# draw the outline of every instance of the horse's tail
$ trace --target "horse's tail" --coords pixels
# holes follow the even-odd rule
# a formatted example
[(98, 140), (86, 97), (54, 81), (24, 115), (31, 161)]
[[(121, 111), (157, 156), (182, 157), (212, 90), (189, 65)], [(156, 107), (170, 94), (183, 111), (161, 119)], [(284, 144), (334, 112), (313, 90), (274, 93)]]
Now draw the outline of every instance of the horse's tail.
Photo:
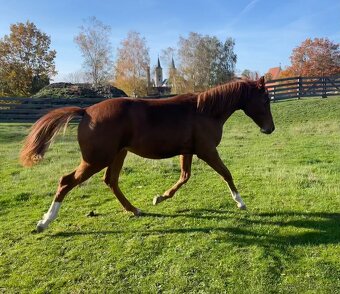
[(44, 155), (53, 139), (62, 127), (66, 128), (68, 124), (71, 119), (77, 116), (83, 116), (86, 110), (78, 107), (66, 107), (53, 110), (42, 117), (33, 125), (28, 136), (27, 136), (20, 154), (20, 161), (23, 166), (31, 166), (37, 163), (42, 160)]

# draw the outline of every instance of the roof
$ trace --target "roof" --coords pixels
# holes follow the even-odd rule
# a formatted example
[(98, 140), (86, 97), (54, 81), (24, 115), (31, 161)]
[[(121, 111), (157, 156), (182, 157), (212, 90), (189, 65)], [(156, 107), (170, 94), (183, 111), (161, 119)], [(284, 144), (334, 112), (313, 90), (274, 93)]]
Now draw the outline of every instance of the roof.
[(281, 67), (279, 66), (280, 67), (275, 67), (271, 68), (268, 70), (268, 74), (272, 75), (271, 76), (271, 79), (275, 79), (279, 78), (281, 71)]

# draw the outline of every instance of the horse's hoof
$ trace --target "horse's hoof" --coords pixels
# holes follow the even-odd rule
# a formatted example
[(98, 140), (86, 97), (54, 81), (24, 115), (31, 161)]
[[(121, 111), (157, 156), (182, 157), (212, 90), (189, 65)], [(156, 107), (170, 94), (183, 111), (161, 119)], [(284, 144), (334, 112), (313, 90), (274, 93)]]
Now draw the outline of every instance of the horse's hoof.
[(142, 211), (140, 209), (136, 208), (136, 210), (134, 212), (134, 216), (141, 216), (142, 215)]
[(39, 233), (43, 232), (46, 228), (46, 227), (43, 223), (41, 219), (37, 224), (36, 228), (36, 232)]
[(155, 196), (153, 199), (153, 205), (156, 205), (163, 201), (164, 201), (164, 197), (162, 196)]
[(247, 206), (246, 205), (243, 205), (238, 207), (240, 210), (247, 210)]

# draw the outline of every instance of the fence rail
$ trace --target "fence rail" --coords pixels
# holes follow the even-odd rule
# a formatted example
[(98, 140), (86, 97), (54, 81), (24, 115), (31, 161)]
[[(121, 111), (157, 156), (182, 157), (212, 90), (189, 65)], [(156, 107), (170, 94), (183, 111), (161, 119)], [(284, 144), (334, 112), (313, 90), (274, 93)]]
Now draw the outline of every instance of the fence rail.
[(106, 98), (10, 98), (6, 98), (0, 98), (0, 122), (33, 122), (49, 111), (56, 108), (70, 106), (88, 107), (89, 106), (102, 101)]
[(315, 97), (319, 96), (324, 98), (329, 96), (336, 95), (340, 95), (340, 76), (335, 76), (333, 77), (296, 77), (280, 79), (272, 80), (267, 82), (266, 85), (268, 89), (269, 94), (272, 100), (281, 100), (294, 98), (311, 97)]

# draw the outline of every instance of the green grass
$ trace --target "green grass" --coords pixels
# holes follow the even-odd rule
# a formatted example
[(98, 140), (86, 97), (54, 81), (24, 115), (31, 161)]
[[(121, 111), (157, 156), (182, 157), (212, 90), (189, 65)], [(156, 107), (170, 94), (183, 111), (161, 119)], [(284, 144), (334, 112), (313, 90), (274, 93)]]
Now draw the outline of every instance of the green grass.
[[(340, 97), (280, 102), (271, 105), (277, 129), (271, 136), (262, 135), (256, 126), (241, 112), (234, 114), (225, 126), (223, 139), (219, 147), (221, 156), (233, 174), (236, 184), (248, 207), (248, 211), (238, 211), (223, 180), (202, 161), (194, 158), (192, 178), (172, 199), (155, 207), (151, 205), (153, 196), (162, 193), (177, 180), (180, 171), (177, 158), (160, 161), (148, 160), (129, 154), (120, 179), (121, 188), (130, 200), (146, 214), (142, 217), (136, 218), (126, 213), (102, 181), (102, 171), (80, 187), (73, 190), (65, 200), (57, 220), (51, 224), (46, 232), (39, 234), (33, 233), (36, 223), (47, 210), (52, 200), (60, 176), (73, 170), (79, 162), (79, 151), (76, 139), (76, 125), (71, 125), (65, 136), (59, 136), (41, 164), (30, 169), (21, 168), (17, 158), (23, 139), (30, 125), (0, 124), (0, 293), (238, 293), (340, 293)], [(96, 211), (98, 217), (86, 217), (90, 211)]]

